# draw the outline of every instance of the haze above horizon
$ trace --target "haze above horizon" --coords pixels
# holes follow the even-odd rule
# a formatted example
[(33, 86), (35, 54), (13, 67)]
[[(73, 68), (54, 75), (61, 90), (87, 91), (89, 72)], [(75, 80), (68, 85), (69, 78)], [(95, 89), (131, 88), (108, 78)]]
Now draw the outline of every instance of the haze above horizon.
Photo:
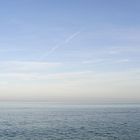
[(89, 102), (122, 102), (126, 103), (131, 102), (135, 103), (140, 101), (140, 20), (139, 16), (140, 10), (140, 0), (119, 0), (115, 1), (109, 0), (72, 0), (68, 1), (64, 0), (11, 0), (0, 1), (0, 81), (0, 101), (24, 100), (39, 101), (45, 100), (48, 101)]

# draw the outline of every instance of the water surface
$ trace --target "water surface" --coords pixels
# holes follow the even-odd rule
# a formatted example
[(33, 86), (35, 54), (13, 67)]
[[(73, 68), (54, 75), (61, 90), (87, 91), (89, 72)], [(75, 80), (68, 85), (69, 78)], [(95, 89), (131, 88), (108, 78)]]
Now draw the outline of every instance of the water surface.
[(58, 104), (39, 103), (32, 102), (34, 103), (25, 102), (20, 103), (16, 102), (9, 103), (2, 102), (0, 105), (0, 140), (140, 140), (140, 105), (70, 105)]

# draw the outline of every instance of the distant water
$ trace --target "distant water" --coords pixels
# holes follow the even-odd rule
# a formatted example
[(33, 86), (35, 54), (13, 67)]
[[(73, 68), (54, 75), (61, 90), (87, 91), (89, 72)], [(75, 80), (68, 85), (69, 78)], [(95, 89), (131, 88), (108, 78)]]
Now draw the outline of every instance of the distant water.
[(140, 106), (138, 105), (79, 105), (62, 105), (58, 104), (38, 103), (0, 103), (0, 140), (140, 140)]

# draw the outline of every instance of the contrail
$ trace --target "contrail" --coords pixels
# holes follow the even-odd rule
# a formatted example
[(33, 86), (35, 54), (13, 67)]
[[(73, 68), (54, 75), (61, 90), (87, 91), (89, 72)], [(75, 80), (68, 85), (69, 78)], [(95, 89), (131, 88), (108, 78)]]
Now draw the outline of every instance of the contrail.
[(67, 38), (64, 42), (65, 44), (68, 43), (74, 38), (81, 33), (80, 32), (79, 30), (78, 32), (76, 32)]
[(59, 44), (58, 44), (52, 48), (49, 52), (43, 54), (39, 59), (40, 60), (41, 60), (54, 52), (59, 48), (66, 44), (67, 44), (73, 39), (81, 33), (80, 31), (74, 33), (68, 37), (62, 42)]

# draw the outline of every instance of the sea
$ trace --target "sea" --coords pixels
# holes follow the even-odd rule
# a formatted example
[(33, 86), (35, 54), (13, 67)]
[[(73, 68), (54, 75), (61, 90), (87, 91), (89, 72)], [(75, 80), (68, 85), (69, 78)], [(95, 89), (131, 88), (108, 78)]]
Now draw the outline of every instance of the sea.
[(35, 102), (0, 102), (0, 140), (140, 140), (140, 105), (133, 104), (129, 104), (95, 105), (74, 105), (57, 103)]

